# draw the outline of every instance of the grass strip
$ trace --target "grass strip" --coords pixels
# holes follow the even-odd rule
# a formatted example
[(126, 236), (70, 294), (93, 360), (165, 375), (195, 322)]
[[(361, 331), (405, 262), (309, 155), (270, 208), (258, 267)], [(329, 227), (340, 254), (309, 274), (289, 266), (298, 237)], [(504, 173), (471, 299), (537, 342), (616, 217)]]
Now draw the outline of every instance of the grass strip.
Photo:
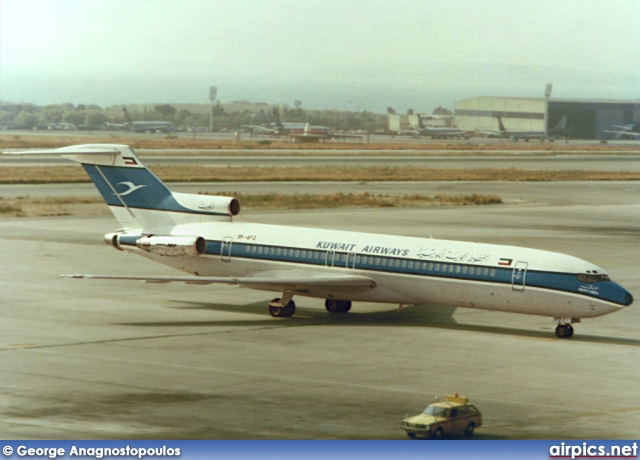
[[(618, 171), (552, 170), (494, 169), (437, 169), (421, 167), (363, 167), (351, 166), (331, 168), (319, 167), (222, 167), (171, 165), (162, 165), (153, 167), (154, 173), (162, 180), (168, 182), (255, 182), (328, 181), (349, 182), (406, 181), (611, 181), (640, 180), (640, 172)], [(32, 167), (7, 166), (0, 168), (0, 184), (33, 184), (90, 182), (84, 170), (75, 166)]]
[[(277, 193), (249, 194), (221, 191), (212, 193), (208, 192), (200, 192), (200, 194), (212, 195), (235, 196), (241, 203), (244, 209), (307, 209), (361, 207), (418, 207), (452, 205), (477, 205), (498, 204), (502, 203), (501, 197), (493, 195), (485, 195), (477, 194), (456, 196), (440, 195), (431, 196), (418, 194), (400, 195), (338, 193), (330, 194), (283, 194)], [(102, 198), (53, 197), (43, 198), (18, 197), (9, 199), (0, 197), (0, 216), (6, 217), (80, 215), (102, 215), (110, 213)]]

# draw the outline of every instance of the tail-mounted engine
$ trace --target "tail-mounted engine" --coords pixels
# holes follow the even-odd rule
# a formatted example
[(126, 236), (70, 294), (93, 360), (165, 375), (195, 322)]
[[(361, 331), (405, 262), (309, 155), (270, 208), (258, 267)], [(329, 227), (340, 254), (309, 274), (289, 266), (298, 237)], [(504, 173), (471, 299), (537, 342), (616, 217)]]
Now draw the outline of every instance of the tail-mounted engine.
[(150, 253), (170, 257), (182, 257), (197, 256), (203, 254), (206, 250), (206, 241), (203, 237), (187, 236), (131, 235), (124, 233), (111, 233), (105, 235), (105, 243), (112, 246), (117, 249), (123, 250), (127, 247), (136, 247)]
[(183, 206), (194, 211), (202, 211), (228, 215), (230, 217), (238, 215), (240, 211), (240, 204), (238, 200), (233, 197), (209, 195), (204, 195), (181, 193), (174, 192), (173, 195), (176, 200)]

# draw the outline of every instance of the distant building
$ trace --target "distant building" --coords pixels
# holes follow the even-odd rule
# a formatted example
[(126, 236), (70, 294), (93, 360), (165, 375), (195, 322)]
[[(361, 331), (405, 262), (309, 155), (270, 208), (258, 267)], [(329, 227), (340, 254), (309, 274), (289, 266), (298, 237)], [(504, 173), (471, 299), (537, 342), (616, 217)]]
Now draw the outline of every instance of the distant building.
[[(545, 98), (478, 97), (456, 102), (454, 106), (455, 124), (461, 129), (473, 131), (495, 131), (499, 129), (497, 116), (500, 116), (507, 130), (529, 130), (540, 131), (548, 128), (555, 136), (585, 139), (605, 139), (610, 136), (603, 131), (610, 129), (612, 125), (634, 123), (634, 106), (640, 106), (640, 101), (630, 101), (586, 99), (560, 99), (550, 98), (548, 104)], [(564, 130), (553, 132), (559, 124), (564, 124)]]

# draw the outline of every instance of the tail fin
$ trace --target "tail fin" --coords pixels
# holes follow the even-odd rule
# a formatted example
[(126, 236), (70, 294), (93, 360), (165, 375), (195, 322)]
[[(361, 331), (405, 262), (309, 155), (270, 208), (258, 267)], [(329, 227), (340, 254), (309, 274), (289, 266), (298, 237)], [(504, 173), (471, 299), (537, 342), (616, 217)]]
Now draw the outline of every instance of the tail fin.
[(555, 128), (555, 130), (566, 130), (567, 123), (568, 119), (567, 115), (563, 115), (563, 116), (558, 123)]
[(502, 133), (506, 133), (507, 131), (502, 121), (501, 116), (497, 115), (496, 116), (497, 120), (498, 118), (499, 126), (499, 131)]
[(131, 228), (150, 229), (168, 227), (178, 224), (230, 219), (239, 212), (239, 204), (236, 198), (188, 194), (171, 192), (161, 180), (145, 167), (129, 146), (114, 144), (89, 144), (66, 147), (58, 149), (20, 152), (4, 152), (15, 154), (34, 154), (59, 155), (77, 162), (81, 163), (115, 216), (124, 227)]

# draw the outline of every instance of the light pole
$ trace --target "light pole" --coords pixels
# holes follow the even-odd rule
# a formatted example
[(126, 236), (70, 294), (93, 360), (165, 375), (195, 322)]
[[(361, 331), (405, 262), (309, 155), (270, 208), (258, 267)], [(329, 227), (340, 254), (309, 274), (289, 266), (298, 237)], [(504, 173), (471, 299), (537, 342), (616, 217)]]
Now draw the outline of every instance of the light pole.
[(217, 95), (217, 87), (213, 86), (210, 87), (209, 97), (211, 101), (210, 125), (210, 132), (213, 132), (213, 128), (214, 108), (214, 103), (216, 99)]

